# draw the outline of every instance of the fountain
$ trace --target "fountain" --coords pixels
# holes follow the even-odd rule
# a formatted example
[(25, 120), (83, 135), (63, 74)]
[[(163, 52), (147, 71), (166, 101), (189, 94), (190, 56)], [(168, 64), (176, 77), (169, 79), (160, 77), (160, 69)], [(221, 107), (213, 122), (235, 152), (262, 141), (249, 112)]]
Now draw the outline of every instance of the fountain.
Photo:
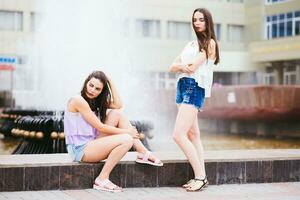
[[(65, 146), (61, 144), (63, 140), (62, 113), (69, 98), (79, 93), (85, 78), (93, 70), (102, 70), (115, 81), (125, 105), (124, 112), (132, 119), (140, 119), (131, 123), (140, 131), (145, 134), (145, 144), (149, 147), (146, 139), (151, 137), (149, 132), (153, 127), (152, 120), (156, 117), (148, 111), (152, 109), (147, 101), (147, 91), (149, 81), (140, 72), (138, 66), (134, 66), (131, 62), (134, 57), (129, 48), (132, 41), (125, 35), (126, 27), (124, 22), (128, 17), (129, 6), (122, 1), (118, 0), (106, 2), (105, 8), (99, 0), (80, 1), (66, 0), (62, 1), (54, 0), (37, 1), (35, 17), (39, 19), (32, 37), (19, 46), (29, 53), (27, 70), (32, 72), (31, 79), (32, 90), (24, 91), (15, 91), (16, 106), (23, 107), (24, 111), (9, 110), (4, 112), (4, 122), (11, 125), (6, 127), (5, 133), (11, 132), (12, 137), (22, 137), (24, 141), (13, 153), (48, 153), (65, 152)], [(33, 143), (39, 143), (40, 148), (31, 148)], [(24, 114), (31, 108), (36, 113)]]

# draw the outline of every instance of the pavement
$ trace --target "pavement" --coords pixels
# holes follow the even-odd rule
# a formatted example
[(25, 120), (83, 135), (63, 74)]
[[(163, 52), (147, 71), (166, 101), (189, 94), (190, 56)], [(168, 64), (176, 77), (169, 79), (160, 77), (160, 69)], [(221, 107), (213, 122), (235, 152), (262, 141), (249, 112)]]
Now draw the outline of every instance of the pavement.
[(240, 184), (212, 185), (200, 192), (186, 192), (183, 188), (175, 187), (144, 188), (124, 188), (124, 191), (120, 193), (114, 193), (99, 191), (93, 189), (75, 190), (60, 190), (38, 191), (7, 192), (0, 192), (0, 200), (30, 200), (51, 200), (55, 199), (68, 200), (87, 200), (85, 199), (94, 200), (98, 199), (105, 200), (157, 200), (155, 199), (164, 200), (197, 200), (201, 199), (210, 200), (300, 200), (300, 182), (284, 182), (284, 183)]

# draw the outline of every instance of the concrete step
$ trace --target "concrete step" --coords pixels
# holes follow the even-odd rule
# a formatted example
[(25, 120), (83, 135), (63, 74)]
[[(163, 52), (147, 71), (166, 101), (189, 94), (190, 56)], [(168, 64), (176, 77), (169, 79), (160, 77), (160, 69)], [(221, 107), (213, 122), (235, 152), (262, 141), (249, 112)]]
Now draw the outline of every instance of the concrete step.
[[(0, 191), (17, 191), (40, 190), (73, 189), (82, 189), (91, 188), (95, 177), (99, 174), (104, 162), (96, 163), (80, 163), (72, 162), (68, 154), (42, 154), (38, 155), (0, 155)], [(210, 184), (251, 183), (260, 183), (281, 182), (300, 181), (300, 150), (296, 149), (277, 149), (275, 150), (242, 150), (208, 151), (205, 152), (205, 159), (206, 171)], [(156, 167), (134, 163), (136, 156), (136, 152), (129, 152), (119, 163), (112, 172), (110, 179), (123, 187), (159, 187), (180, 186), (194, 176), (191, 168), (184, 156), (181, 152), (154, 152), (164, 163), (164, 167)]]

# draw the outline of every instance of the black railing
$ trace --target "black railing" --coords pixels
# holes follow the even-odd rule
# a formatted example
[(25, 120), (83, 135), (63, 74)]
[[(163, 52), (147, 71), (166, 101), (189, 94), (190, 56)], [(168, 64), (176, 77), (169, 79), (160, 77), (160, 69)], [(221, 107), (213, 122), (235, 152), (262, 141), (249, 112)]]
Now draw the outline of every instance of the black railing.
[[(33, 154), (56, 153), (66, 153), (65, 137), (64, 133), (63, 118), (63, 112), (48, 111), (26, 110), (8, 109), (4, 110), (0, 117), (0, 132), (6, 137), (22, 138), (21, 142), (13, 152), (13, 154)], [(143, 143), (149, 150), (150, 148), (148, 140), (153, 137), (150, 132), (153, 128), (153, 124), (148, 121), (140, 121), (136, 120), (134, 121), (130, 121), (133, 126), (135, 126), (140, 134)]]

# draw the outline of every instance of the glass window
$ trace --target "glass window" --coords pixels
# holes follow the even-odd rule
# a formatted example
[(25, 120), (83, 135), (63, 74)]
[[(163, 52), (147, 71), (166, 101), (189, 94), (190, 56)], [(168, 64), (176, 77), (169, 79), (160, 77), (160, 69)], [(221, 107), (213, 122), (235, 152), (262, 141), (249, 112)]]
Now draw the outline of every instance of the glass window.
[(299, 31), (300, 27), (299, 28), (300, 15), (300, 11), (295, 11), (293, 12), (283, 13), (275, 15), (270, 16), (266, 16), (265, 22), (266, 38), (269, 39), (280, 37), (287, 37), (292, 36), (299, 35)]
[(277, 38), (277, 24), (272, 24), (272, 38)]
[(293, 28), (292, 23), (293, 25), (292, 21), (288, 21), (287, 24), (287, 34), (285, 35), (290, 36), (292, 36), (293, 32)]
[(279, 37), (281, 37), (285, 36), (285, 29), (284, 24), (285, 26), (284, 22), (280, 23), (279, 24)]
[(277, 21), (277, 15), (273, 15), (272, 17), (272, 21)]
[(214, 24), (214, 26), (216, 37), (217, 40), (221, 40), (221, 24)]
[(168, 30), (167, 35), (168, 33), (168, 38), (175, 39), (191, 39), (192, 35), (192, 31), (191, 24), (190, 22), (184, 22), (172, 21), (168, 21)]
[(291, 12), (289, 13), (287, 13), (287, 18), (292, 18), (293, 17), (293, 13)]
[(267, 39), (271, 38), (270, 37), (270, 26), (267, 26)]
[(41, 23), (41, 14), (39, 13), (31, 13), (30, 16), (31, 20), (31, 24), (30, 25), (31, 31), (35, 31), (39, 29), (38, 28)]
[(174, 90), (176, 86), (177, 79), (177, 75), (175, 73), (163, 72), (154, 72), (155, 76), (154, 75), (155, 81), (154, 79), (155, 84), (155, 88), (157, 89)]
[(243, 0), (227, 0), (227, 2), (234, 3), (243, 3), (245, 1)]
[(285, 18), (285, 14), (280, 14), (279, 17), (280, 20), (283, 20)]
[(244, 31), (244, 26), (242, 25), (228, 25), (227, 34), (229, 43), (230, 42), (241, 42), (243, 41)]
[(271, 4), (283, 2), (287, 1), (289, 0), (265, 0), (265, 4)]
[(264, 84), (268, 85), (275, 84), (275, 73), (269, 72), (265, 73), (263, 75), (263, 84)]
[(167, 73), (169, 74), (169, 78), (172, 79), (176, 79), (176, 74), (174, 73)]
[(10, 11), (1, 11), (0, 9), (0, 30), (9, 31), (21, 31), (23, 26), (23, 16), (22, 12)]
[(165, 72), (159, 72), (159, 78), (165, 78)]
[(300, 21), (297, 21), (295, 24), (295, 35), (300, 35)]
[(138, 36), (142, 37), (146, 37), (159, 38), (160, 36), (160, 21), (158, 20), (150, 20), (138, 19), (136, 22), (136, 31)]

